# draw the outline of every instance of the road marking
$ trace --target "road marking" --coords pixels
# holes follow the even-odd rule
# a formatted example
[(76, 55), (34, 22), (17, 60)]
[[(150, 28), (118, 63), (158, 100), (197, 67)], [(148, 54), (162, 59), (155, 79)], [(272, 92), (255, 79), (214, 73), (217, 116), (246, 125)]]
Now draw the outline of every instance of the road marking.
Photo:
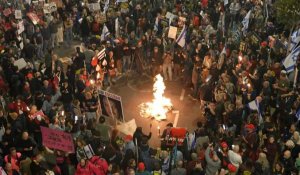
[(185, 92), (185, 89), (182, 89), (180, 99), (181, 102), (184, 98)]
[(173, 127), (177, 127), (179, 116), (179, 112), (177, 109), (176, 111), (172, 111), (173, 114), (175, 114), (175, 117)]

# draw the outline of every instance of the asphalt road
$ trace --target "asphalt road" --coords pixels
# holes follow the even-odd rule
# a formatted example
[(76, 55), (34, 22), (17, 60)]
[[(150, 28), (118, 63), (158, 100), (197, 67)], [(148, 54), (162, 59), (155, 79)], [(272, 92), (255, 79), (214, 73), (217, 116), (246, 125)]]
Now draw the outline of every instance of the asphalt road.
[(140, 117), (140, 110), (138, 106), (142, 103), (146, 102), (150, 102), (153, 98), (153, 93), (152, 89), (153, 85), (153, 78), (149, 76), (145, 75), (139, 75), (136, 74), (132, 75), (124, 75), (118, 79), (116, 83), (107, 90), (110, 92), (119, 95), (122, 99), (123, 109), (125, 121), (128, 121), (134, 118), (136, 122), (137, 126), (143, 127), (143, 131), (147, 134), (150, 130), (150, 122), (152, 125), (152, 137), (149, 144), (156, 147), (160, 144), (159, 138), (158, 125), (160, 127), (161, 133), (167, 124), (171, 122), (177, 127), (182, 127), (186, 128), (190, 131), (193, 131), (196, 127), (196, 123), (201, 120), (200, 103), (189, 98), (188, 95), (191, 90), (183, 88), (182, 84), (183, 84), (180, 80), (176, 81), (166, 81), (165, 83), (166, 87), (165, 94), (166, 97), (171, 99), (172, 104), (174, 109), (168, 113), (167, 121), (161, 121), (159, 122), (154, 119)]

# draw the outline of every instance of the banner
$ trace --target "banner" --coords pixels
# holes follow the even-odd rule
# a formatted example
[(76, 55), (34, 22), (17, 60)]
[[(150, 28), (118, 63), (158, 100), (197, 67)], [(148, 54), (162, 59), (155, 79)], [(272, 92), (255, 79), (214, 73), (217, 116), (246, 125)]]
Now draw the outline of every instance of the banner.
[(42, 140), (43, 145), (50, 148), (60, 150), (62, 151), (74, 153), (75, 151), (72, 135), (68, 133), (62, 131), (56, 130), (41, 126)]
[(169, 38), (176, 39), (177, 29), (177, 27), (170, 26), (169, 28), (168, 37)]
[(15, 10), (15, 19), (22, 19), (22, 15), (21, 10)]
[(126, 135), (131, 135), (132, 137), (137, 127), (135, 120), (136, 119), (133, 119), (128, 122), (123, 123), (119, 125), (118, 124), (116, 128), (122, 133)]
[(112, 93), (106, 92), (108, 91), (99, 90), (99, 100), (101, 105), (101, 109), (102, 115), (114, 118), (122, 122), (124, 121), (124, 118), (122, 104), (121, 97)]

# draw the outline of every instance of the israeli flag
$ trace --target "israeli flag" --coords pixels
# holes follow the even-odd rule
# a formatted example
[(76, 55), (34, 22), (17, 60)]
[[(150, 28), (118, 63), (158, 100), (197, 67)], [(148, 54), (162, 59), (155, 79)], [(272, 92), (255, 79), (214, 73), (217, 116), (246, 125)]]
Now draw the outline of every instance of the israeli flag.
[(251, 13), (251, 10), (249, 10), (249, 11), (245, 17), (242, 22), (243, 27), (242, 30), (244, 35), (245, 35), (249, 26), (249, 22)]
[(102, 31), (101, 37), (101, 41), (104, 41), (109, 34), (110, 36), (110, 33), (106, 25), (104, 24)]
[(186, 38), (187, 28), (185, 24), (180, 34), (176, 40), (176, 42), (179, 46), (184, 47), (186, 42)]
[(294, 69), (295, 65), (299, 54), (300, 54), (300, 44), (299, 42), (297, 46), (295, 46), (295, 47), (291, 52), (282, 62), (282, 63), (284, 66), (288, 74), (289, 73), (294, 71)]
[(300, 118), (300, 109), (298, 109), (295, 115), (299, 122)]
[(293, 32), (291, 36), (291, 43), (289, 49), (289, 50), (293, 50), (297, 45), (300, 41), (300, 27), (299, 29)]
[(258, 113), (259, 120), (259, 124), (261, 124), (263, 122), (262, 115), (260, 110), (259, 103), (257, 99), (254, 100), (249, 103), (247, 104), (249, 105), (247, 105), (250, 110), (257, 111)]
[(110, 1), (108, 0), (106, 0), (103, 10), (104, 13), (106, 13), (107, 9), (108, 11)]
[(154, 27), (154, 31), (158, 31), (159, 24), (159, 20), (157, 16), (155, 22)]

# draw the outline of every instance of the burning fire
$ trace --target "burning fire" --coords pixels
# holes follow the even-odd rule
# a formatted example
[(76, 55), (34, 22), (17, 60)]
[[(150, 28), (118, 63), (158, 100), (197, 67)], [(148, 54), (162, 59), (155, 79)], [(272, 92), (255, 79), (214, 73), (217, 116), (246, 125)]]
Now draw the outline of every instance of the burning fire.
[(147, 118), (149, 117), (153, 117), (157, 120), (163, 120), (167, 118), (166, 114), (172, 109), (172, 104), (170, 99), (165, 97), (164, 96), (164, 91), (166, 87), (163, 81), (163, 77), (159, 74), (155, 76), (155, 82), (153, 86), (153, 91), (154, 99), (150, 102), (140, 104), (140, 115)]

